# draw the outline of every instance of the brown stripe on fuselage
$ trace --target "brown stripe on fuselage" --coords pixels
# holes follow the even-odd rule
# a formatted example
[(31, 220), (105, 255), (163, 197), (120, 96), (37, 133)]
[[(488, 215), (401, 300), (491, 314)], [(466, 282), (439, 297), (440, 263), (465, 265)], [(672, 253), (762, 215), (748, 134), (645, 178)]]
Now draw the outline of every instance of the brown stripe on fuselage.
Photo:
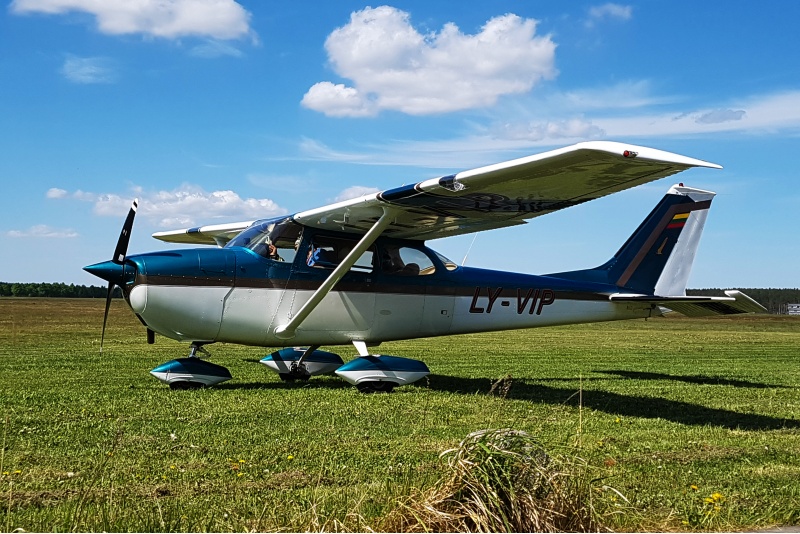
[[(336, 285), (334, 291), (341, 292), (374, 293), (397, 295), (415, 295), (420, 296), (431, 295), (461, 297), (473, 297), (477, 287), (482, 290), (481, 296), (490, 289), (497, 295), (497, 299), (505, 299), (516, 302), (520, 292), (538, 288), (538, 286), (511, 286), (507, 287), (489, 286), (451, 286), (435, 284), (423, 285), (379, 282), (375, 283), (357, 283), (342, 280)], [(233, 287), (233, 279), (223, 277), (169, 276), (161, 275), (137, 275), (136, 285), (203, 287)], [(234, 288), (255, 289), (270, 289), (315, 291), (322, 282), (317, 280), (293, 280), (262, 278), (237, 278)], [(609, 299), (609, 294), (589, 291), (571, 290), (562, 290), (543, 286), (540, 288), (553, 291), (557, 300), (604, 301)]]

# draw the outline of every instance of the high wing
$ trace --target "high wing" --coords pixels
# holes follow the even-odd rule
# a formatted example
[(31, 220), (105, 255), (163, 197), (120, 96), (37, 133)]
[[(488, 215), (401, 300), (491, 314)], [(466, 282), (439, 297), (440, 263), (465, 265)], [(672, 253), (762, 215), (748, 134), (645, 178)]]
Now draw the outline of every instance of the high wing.
[(383, 235), (401, 238), (426, 240), (521, 224), (528, 219), (549, 213), (668, 176), (695, 166), (721, 168), (714, 164), (655, 149), (612, 142), (585, 142), (560, 149), (396, 188), (296, 214), (293, 219), (304, 225), (332, 230), (359, 233), (367, 231), (382, 214), (384, 206), (392, 206), (398, 212)]
[[(595, 199), (678, 173), (692, 167), (722, 168), (716, 164), (650, 148), (609, 141), (595, 141), (576, 144), (568, 147), (424, 181), (297, 213), (292, 217), (298, 223), (316, 228), (362, 234), (368, 231), (389, 208), (392, 218), (382, 235), (406, 239), (427, 240), (522, 224), (529, 219)], [(211, 244), (226, 241), (232, 237), (231, 232), (244, 226), (216, 225), (208, 227), (157, 233), (153, 236), (166, 241)]]
[(167, 242), (191, 244), (214, 245), (223, 246), (240, 232), (251, 225), (256, 221), (245, 221), (243, 222), (209, 225), (184, 229), (159, 232), (152, 234), (152, 237)]

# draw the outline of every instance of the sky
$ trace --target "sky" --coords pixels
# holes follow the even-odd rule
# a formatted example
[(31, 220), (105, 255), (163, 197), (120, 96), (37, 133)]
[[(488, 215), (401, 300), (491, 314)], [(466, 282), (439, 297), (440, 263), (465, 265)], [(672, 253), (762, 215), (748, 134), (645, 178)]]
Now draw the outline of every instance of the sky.
[(692, 288), (800, 287), (796, 161), (800, 147), (800, 41), (795, 34), (800, 2), (709, 2), (657, 0), (612, 3), (545, 1), (396, 1), (384, 5), (350, 1), (267, 2), (252, 0), (4, 0), (0, 27), (0, 281), (105, 284), (82, 270), (82, 266), (110, 259), (131, 200), (140, 198), (129, 254), (174, 248), (150, 237), (156, 231), (290, 214), (356, 196), (590, 140), (613, 140), (671, 151), (722, 165), (724, 169), (698, 169), (536, 219), (526, 225), (427, 242), (430, 247), (465, 265), (537, 274), (593, 267), (608, 260), (674, 182), (717, 192), (689, 282)]

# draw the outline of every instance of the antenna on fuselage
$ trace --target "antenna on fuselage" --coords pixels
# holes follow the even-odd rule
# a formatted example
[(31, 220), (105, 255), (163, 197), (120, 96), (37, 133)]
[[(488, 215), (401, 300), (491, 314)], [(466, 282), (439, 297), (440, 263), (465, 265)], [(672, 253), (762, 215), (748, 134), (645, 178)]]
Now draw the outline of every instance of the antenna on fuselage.
[(478, 234), (476, 232), (473, 237), (473, 239), (461, 263), (461, 266), (464, 266), (466, 262), (468, 256), (477, 238)]

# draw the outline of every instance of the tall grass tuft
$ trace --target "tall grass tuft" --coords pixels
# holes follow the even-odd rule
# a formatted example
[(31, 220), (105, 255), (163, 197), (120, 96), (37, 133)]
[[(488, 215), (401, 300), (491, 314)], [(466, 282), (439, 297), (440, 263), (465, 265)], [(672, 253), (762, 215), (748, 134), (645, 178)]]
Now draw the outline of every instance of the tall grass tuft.
[(597, 481), (590, 476), (588, 463), (574, 455), (549, 455), (533, 437), (522, 431), (506, 429), (476, 431), (466, 437), (457, 448), (446, 451), (440, 456), (447, 471), (437, 484), (400, 506), (387, 519), (386, 529), (407, 532), (434, 531), (509, 532), (527, 532), (594, 531), (603, 530), (601, 515), (595, 510), (592, 494), (603, 489), (594, 487)]

